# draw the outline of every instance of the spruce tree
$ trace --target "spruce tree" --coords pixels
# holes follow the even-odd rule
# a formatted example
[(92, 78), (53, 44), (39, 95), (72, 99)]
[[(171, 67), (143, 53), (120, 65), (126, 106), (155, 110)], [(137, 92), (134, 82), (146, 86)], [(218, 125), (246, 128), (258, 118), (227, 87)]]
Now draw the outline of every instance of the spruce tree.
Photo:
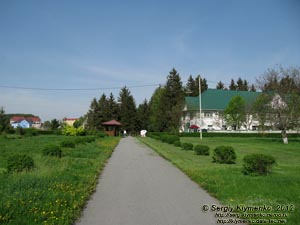
[(119, 97), (118, 99), (120, 103), (120, 119), (122, 124), (122, 128), (126, 130), (128, 133), (132, 133), (136, 131), (137, 129), (136, 124), (137, 120), (136, 115), (136, 105), (134, 99), (129, 90), (126, 86), (120, 90)]
[(149, 105), (146, 99), (145, 99), (143, 103), (138, 106), (137, 111), (137, 129), (140, 130), (148, 130), (149, 122)]
[(162, 97), (162, 104), (161, 106), (165, 115), (165, 120), (161, 122), (163, 123), (162, 130), (167, 131), (178, 131), (180, 125), (180, 121), (181, 113), (184, 103), (184, 93), (180, 75), (179, 74), (174, 67), (169, 73), (165, 87), (165, 91)]
[(231, 84), (230, 82), (229, 90), (237, 90), (237, 87), (235, 83), (234, 79), (231, 79)]
[(216, 89), (220, 89), (221, 90), (225, 89), (224, 82), (223, 84), (220, 80), (217, 84)]

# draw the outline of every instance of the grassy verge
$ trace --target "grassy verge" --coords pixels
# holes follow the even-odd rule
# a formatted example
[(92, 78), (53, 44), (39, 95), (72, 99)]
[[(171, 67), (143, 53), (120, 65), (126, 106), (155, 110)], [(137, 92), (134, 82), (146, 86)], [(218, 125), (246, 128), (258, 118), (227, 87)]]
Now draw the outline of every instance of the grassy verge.
[[(287, 220), (286, 224), (291, 225), (299, 225), (300, 211), (300, 143), (295, 142), (288, 145), (284, 145), (277, 142), (273, 142), (269, 139), (257, 138), (232, 138), (217, 137), (213, 138), (206, 138), (201, 141), (197, 138), (181, 138), (181, 142), (189, 142), (195, 144), (202, 144), (210, 146), (211, 156), (198, 156), (190, 151), (184, 151), (177, 147), (149, 138), (140, 138), (140, 140), (155, 150), (162, 156), (170, 161), (211, 194), (221, 201), (225, 205), (238, 206), (236, 205), (251, 206), (271, 206), (275, 212), (288, 214), (288, 218), (282, 218)], [(275, 157), (277, 164), (274, 168), (271, 175), (260, 177), (250, 176), (246, 176), (241, 173), (242, 167), (242, 159), (246, 154), (259, 153), (269, 154)], [(216, 147), (221, 145), (229, 145), (233, 146), (237, 154), (237, 163), (232, 165), (225, 165), (212, 163), (212, 150)], [(287, 210), (287, 206), (292, 206), (292, 211)]]
[[(79, 216), (83, 207), (91, 194), (95, 189), (97, 183), (97, 179), (107, 160), (112, 153), (119, 140), (118, 138), (111, 138), (97, 139), (95, 142), (83, 144), (77, 144), (75, 148), (63, 148), (64, 157), (58, 158), (47, 156), (43, 156), (42, 151), (43, 147), (49, 144), (58, 144), (65, 140), (73, 140), (77, 137), (51, 136), (45, 136), (16, 138), (8, 138), (0, 137), (0, 224), (19, 225), (43, 224), (68, 225), (73, 223), (75, 219)], [(34, 160), (36, 168), (30, 172), (25, 172), (9, 174), (5, 173), (6, 161), (8, 156), (17, 153), (24, 153), (30, 155)]]

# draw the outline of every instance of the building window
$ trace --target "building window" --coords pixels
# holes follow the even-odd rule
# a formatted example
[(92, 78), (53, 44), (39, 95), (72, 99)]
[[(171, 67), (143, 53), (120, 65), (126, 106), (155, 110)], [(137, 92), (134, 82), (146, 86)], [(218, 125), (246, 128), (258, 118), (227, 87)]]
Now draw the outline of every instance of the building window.
[(212, 117), (212, 113), (210, 112), (205, 112), (204, 115), (205, 118), (211, 118)]

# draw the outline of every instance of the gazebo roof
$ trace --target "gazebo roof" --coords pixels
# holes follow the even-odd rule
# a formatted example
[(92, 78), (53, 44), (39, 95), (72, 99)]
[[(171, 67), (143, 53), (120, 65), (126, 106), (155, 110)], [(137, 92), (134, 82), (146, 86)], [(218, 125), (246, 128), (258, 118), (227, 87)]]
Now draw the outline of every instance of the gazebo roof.
[(119, 122), (115, 120), (109, 120), (111, 121), (103, 122), (102, 125), (107, 126), (119, 126), (123, 125)]

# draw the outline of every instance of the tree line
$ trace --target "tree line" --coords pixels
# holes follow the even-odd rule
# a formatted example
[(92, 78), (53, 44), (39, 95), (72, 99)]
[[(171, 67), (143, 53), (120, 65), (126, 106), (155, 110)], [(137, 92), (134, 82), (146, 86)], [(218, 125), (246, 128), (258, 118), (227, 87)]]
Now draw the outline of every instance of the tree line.
[[(173, 131), (177, 132), (180, 125), (180, 119), (182, 110), (184, 106), (184, 96), (199, 96), (199, 78), (202, 92), (208, 89), (207, 80), (199, 75), (193, 77), (191, 74), (184, 86), (180, 75), (174, 67), (167, 76), (165, 84), (156, 88), (149, 101), (146, 100), (137, 106), (135, 100), (130, 91), (127, 87), (123, 87), (119, 92), (119, 96), (115, 98), (112, 93), (107, 97), (103, 92), (99, 99), (95, 98), (91, 102), (88, 112), (74, 125), (79, 126), (85, 122), (86, 126), (89, 130), (103, 130), (102, 123), (109, 120), (116, 119), (122, 123), (122, 129), (126, 129), (128, 132), (133, 133), (145, 128), (150, 131)], [(262, 130), (267, 122), (273, 127), (281, 130), (284, 138), (288, 129), (300, 128), (300, 68), (294, 67), (287, 68), (279, 67), (277, 68), (269, 69), (263, 74), (257, 78), (256, 85), (249, 83), (246, 79), (238, 78), (236, 82), (232, 78), (230, 84), (227, 88), (220, 80), (216, 86), (217, 89), (246, 91), (256, 91), (256, 87), (262, 92), (251, 107), (247, 103), (240, 99), (234, 99), (239, 104), (230, 103), (224, 113), (229, 116), (227, 120), (234, 125), (239, 126), (238, 120), (243, 121), (249, 119), (246, 115), (250, 113), (254, 115), (258, 120)], [(0, 133), (9, 128), (9, 120), (2, 107), (0, 107)], [(60, 125), (59, 121), (55, 119), (44, 123), (52, 129), (57, 129)], [(232, 110), (236, 106), (236, 111)], [(236, 112), (236, 117), (233, 116)]]
[[(117, 101), (111, 92), (110, 96), (104, 95), (103, 93), (99, 99), (94, 98), (91, 103), (89, 111), (86, 115), (88, 128), (99, 130), (103, 129), (102, 124), (103, 122), (115, 119), (122, 123), (122, 129), (125, 129), (130, 132), (135, 132), (144, 129), (151, 131), (173, 131), (177, 132), (180, 124), (180, 119), (183, 107), (184, 107), (184, 96), (199, 96), (199, 78), (201, 85), (201, 93), (208, 89), (207, 80), (199, 75), (196, 76), (190, 75), (185, 85), (183, 83), (180, 75), (174, 67), (167, 76), (165, 84), (156, 88), (149, 102), (145, 99), (143, 103), (136, 106), (135, 100), (127, 87), (121, 88)], [(229, 88), (231, 90), (235, 90), (256, 91), (249, 84), (249, 82), (240, 78), (236, 82), (232, 79), (233, 86), (232, 84)], [(218, 83), (216, 88), (221, 89), (227, 89), (224, 84)]]

